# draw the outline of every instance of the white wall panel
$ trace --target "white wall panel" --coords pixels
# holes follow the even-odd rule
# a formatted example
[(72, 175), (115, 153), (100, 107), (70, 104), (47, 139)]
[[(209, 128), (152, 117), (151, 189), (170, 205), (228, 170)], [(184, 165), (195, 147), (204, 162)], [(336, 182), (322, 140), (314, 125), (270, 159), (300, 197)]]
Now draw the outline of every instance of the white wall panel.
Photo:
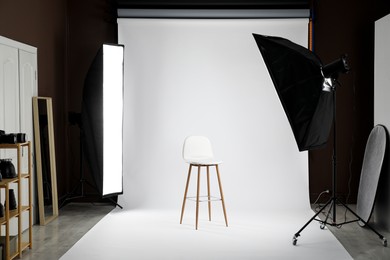
[(267, 208), (285, 210), (291, 207), (309, 208), (307, 152), (299, 152), (287, 119), (253, 37), (252, 33), (285, 37), (301, 45), (307, 46), (307, 19), (200, 20), (182, 19), (119, 19), (119, 43), (125, 45), (124, 155), (124, 195), (120, 197), (120, 203), (129, 208), (175, 208), (180, 209), (188, 167), (181, 158), (182, 145), (186, 136), (195, 134), (206, 135), (211, 139), (217, 157), (224, 161), (220, 169), (228, 211), (238, 211), (243, 209), (260, 210)]
[[(390, 44), (390, 15), (388, 15), (375, 22), (375, 60), (374, 67), (375, 65), (374, 80), (374, 125), (378, 124), (382, 124), (390, 131), (390, 69), (389, 63), (390, 59), (390, 52), (389, 48)], [(382, 171), (378, 189), (377, 200), (374, 211), (375, 221), (382, 226), (390, 230), (390, 163), (390, 155), (387, 151), (387, 156), (384, 162), (384, 171)]]

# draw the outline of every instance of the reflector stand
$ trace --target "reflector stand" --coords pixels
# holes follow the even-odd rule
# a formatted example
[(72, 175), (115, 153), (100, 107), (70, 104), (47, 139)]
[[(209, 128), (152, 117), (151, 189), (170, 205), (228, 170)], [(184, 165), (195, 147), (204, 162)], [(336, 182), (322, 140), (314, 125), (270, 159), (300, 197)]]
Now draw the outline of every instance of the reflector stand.
[[(91, 186), (103, 200), (106, 198), (121, 208), (112, 197), (123, 194), (123, 97), (124, 91), (123, 87), (124, 53), (124, 46), (119, 44), (103, 44), (98, 51), (93, 60), (86, 75), (83, 90), (81, 109), (81, 115), (79, 120), (80, 132), (80, 180), (77, 186), (73, 189), (72, 193), (75, 193), (81, 187), (81, 192), (80, 196), (84, 198), (84, 184)], [(83, 158), (85, 158), (93, 181), (92, 184), (85, 180), (83, 170)], [(65, 201), (70, 199), (68, 195)]]

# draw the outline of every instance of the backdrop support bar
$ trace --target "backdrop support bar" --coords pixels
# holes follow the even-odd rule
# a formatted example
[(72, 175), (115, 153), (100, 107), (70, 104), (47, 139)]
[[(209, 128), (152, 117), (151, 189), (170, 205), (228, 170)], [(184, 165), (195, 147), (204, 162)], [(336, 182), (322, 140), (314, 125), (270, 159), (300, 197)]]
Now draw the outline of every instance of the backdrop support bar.
[(266, 19), (275, 18), (310, 18), (310, 9), (118, 9), (118, 18), (164, 18), (199, 19), (257, 19), (268, 18)]

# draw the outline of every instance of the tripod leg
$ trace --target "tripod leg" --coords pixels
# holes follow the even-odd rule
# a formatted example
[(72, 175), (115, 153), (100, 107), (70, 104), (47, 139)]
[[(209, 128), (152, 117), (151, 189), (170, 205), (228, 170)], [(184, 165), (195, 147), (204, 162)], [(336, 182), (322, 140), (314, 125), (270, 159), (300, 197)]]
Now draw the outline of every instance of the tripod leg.
[(111, 201), (110, 202), (114, 205), (117, 206), (121, 209), (122, 209), (124, 208), (113, 199), (110, 197), (107, 199)]
[[(332, 210), (333, 206), (335, 202), (333, 199), (332, 201), (329, 208), (325, 219), (321, 224), (320, 228), (323, 229), (325, 228), (326, 224)], [(335, 221), (334, 219), (333, 222)]]
[(293, 239), (293, 245), (296, 245), (297, 241), (297, 239), (300, 235), (300, 233), (315, 219), (329, 204), (334, 200), (330, 199), (314, 216), (296, 233), (294, 234)]
[(68, 201), (79, 198), (83, 198), (84, 197), (84, 193), (83, 192), (79, 195), (75, 195), (77, 190), (78, 190), (80, 187), (82, 192), (83, 190), (84, 180), (85, 179), (81, 178), (78, 183), (72, 190), (70, 193), (66, 194), (65, 198), (62, 201), (59, 207), (61, 209)]

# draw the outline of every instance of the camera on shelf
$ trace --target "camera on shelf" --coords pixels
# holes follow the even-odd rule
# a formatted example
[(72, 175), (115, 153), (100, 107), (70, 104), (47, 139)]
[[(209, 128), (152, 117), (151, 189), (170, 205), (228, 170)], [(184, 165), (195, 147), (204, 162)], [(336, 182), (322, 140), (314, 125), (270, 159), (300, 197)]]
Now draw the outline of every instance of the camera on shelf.
[(26, 138), (26, 134), (24, 133), (12, 133), (6, 134), (5, 131), (1, 130), (0, 131), (0, 144), (8, 144), (23, 143), (27, 141)]
[(16, 172), (15, 167), (12, 162), (12, 159), (0, 159), (0, 182), (2, 178), (15, 178), (17, 177), (17, 173)]

